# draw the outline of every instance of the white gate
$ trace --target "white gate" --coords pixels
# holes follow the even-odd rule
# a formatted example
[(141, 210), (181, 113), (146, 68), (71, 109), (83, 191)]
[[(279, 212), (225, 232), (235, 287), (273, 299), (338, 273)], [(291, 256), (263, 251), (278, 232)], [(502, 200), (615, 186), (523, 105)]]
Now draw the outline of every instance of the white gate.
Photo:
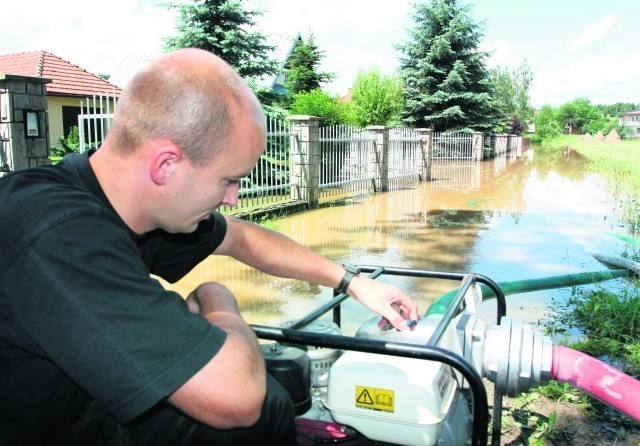
[(116, 110), (117, 104), (117, 98), (114, 94), (110, 95), (106, 92), (105, 95), (94, 96), (86, 99), (86, 103), (82, 100), (80, 104), (81, 112), (78, 118), (79, 151), (82, 152), (88, 149), (99, 147), (110, 128), (111, 122)]

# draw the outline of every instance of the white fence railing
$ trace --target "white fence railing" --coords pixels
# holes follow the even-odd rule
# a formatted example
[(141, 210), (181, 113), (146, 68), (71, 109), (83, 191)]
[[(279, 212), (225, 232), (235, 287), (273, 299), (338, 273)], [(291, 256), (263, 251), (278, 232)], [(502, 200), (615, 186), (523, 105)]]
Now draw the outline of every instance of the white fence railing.
[(451, 132), (438, 132), (433, 134), (433, 150), (432, 159), (452, 159), (461, 160), (465, 159), (472, 160), (474, 159), (473, 145), (473, 134), (469, 133)]
[(344, 125), (337, 126), (323, 127), (319, 129), (320, 168), (319, 177), (320, 201), (331, 200), (367, 193), (371, 179), (368, 172), (368, 154), (372, 136), (366, 130)]
[(82, 152), (91, 148), (97, 148), (101, 144), (104, 137), (109, 131), (112, 119), (117, 107), (117, 96), (106, 93), (103, 95), (93, 96), (80, 103), (81, 112), (78, 118), (79, 151)]
[[(458, 177), (464, 184), (477, 184), (477, 174), (473, 164), (482, 159), (481, 151), (474, 147), (474, 134), (445, 132), (431, 134), (429, 160), (425, 161), (425, 134), (409, 128), (388, 128), (384, 164), (384, 169), (380, 169), (380, 142), (372, 130), (340, 125), (320, 128), (317, 141), (319, 150), (318, 171), (318, 202), (330, 202), (368, 193), (372, 189), (378, 190), (376, 182), (385, 184), (384, 190), (406, 187), (420, 180), (428, 163), (429, 172), (436, 178)], [(255, 168), (247, 177), (241, 180), (238, 204), (232, 208), (224, 206), (220, 210), (225, 213), (240, 213), (249, 214), (269, 208), (286, 206), (297, 200), (292, 197), (298, 197), (299, 179), (292, 179), (292, 129), (289, 121), (267, 117), (267, 145)], [(112, 118), (117, 108), (117, 101), (113, 96), (105, 95), (87, 99), (81, 106), (81, 113), (78, 118), (80, 151), (99, 146), (109, 130)], [(509, 147), (511, 141), (509, 137), (495, 145)], [(458, 164), (441, 164), (455, 160)], [(494, 139), (489, 138), (486, 142), (493, 144)], [(386, 176), (383, 180), (380, 176), (382, 170)]]
[(389, 181), (392, 187), (399, 187), (405, 184), (416, 182), (419, 178), (419, 161), (420, 154), (419, 149), (422, 135), (413, 129), (406, 128), (389, 129), (389, 148), (388, 171)]
[(295, 187), (291, 180), (290, 152), (291, 138), (289, 121), (266, 117), (267, 139), (266, 148), (255, 167), (246, 178), (241, 179), (238, 202), (236, 207), (221, 206), (221, 211), (225, 213), (234, 213), (238, 212), (249, 213), (261, 209), (286, 205), (292, 201), (291, 187)]

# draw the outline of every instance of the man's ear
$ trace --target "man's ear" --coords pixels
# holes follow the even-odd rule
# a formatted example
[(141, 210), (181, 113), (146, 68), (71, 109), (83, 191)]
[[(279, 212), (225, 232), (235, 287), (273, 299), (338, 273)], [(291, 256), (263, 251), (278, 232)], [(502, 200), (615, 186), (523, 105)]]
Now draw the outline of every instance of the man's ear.
[(164, 184), (175, 174), (177, 167), (177, 163), (183, 160), (184, 156), (180, 148), (170, 141), (157, 141), (152, 149), (149, 168), (150, 170), (150, 177), (155, 184), (160, 185)]

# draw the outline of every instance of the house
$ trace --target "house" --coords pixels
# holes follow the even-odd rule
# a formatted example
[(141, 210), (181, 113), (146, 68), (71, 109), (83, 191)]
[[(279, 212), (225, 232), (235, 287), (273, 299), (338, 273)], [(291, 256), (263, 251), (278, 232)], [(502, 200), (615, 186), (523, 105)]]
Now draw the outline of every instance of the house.
[(267, 45), (274, 47), (274, 59), (279, 61), (279, 72), (274, 76), (263, 80), (262, 85), (272, 92), (279, 95), (288, 93), (285, 84), (286, 78), (285, 71), (288, 61), (297, 43), (302, 41), (301, 33), (297, 32), (289, 35), (284, 35), (272, 33), (267, 36)]
[[(117, 98), (121, 91), (119, 87), (100, 77), (87, 71), (82, 68), (47, 51), (32, 51), (12, 54), (0, 55), (0, 73), (16, 75), (52, 79), (46, 85), (49, 127), (49, 137), (50, 147), (58, 146), (57, 138), (67, 136), (71, 128), (78, 125), (78, 116), (81, 112), (81, 102), (87, 107), (87, 98), (109, 95), (111, 98)], [(103, 108), (113, 110), (113, 99), (107, 99), (99, 102)]]
[(628, 112), (624, 113), (619, 116), (619, 125), (624, 126), (629, 130), (629, 138), (640, 138), (640, 110), (635, 110)]

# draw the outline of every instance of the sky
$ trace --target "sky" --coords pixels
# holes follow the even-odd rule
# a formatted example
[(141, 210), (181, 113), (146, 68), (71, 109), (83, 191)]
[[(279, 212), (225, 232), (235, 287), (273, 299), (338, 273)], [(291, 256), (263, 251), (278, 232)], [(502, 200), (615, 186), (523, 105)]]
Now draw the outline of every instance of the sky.
[[(534, 75), (530, 95), (533, 106), (551, 105), (556, 107), (580, 97), (587, 98), (594, 104), (610, 104), (618, 102), (640, 103), (640, 36), (637, 31), (640, 14), (640, 0), (464, 0), (470, 5), (473, 19), (482, 26), (484, 36), (480, 48), (491, 53), (488, 65), (514, 69), (525, 61)], [(112, 74), (127, 56), (161, 51), (164, 38), (175, 35), (175, 11), (168, 8), (165, 0), (112, 0), (108, 2), (91, 0), (23, 0), (4, 2), (0, 11), (0, 54), (44, 49), (95, 74)], [(260, 9), (264, 15), (256, 18), (260, 31), (282, 42), (299, 32), (305, 37), (312, 32), (320, 49), (325, 53), (320, 71), (335, 73), (336, 79), (323, 87), (334, 94), (344, 95), (357, 74), (375, 68), (388, 75), (395, 75), (401, 53), (395, 47), (407, 41), (407, 29), (413, 28), (413, 2), (406, 0), (381, 1), (359, 0), (247, 0), (247, 4)]]

